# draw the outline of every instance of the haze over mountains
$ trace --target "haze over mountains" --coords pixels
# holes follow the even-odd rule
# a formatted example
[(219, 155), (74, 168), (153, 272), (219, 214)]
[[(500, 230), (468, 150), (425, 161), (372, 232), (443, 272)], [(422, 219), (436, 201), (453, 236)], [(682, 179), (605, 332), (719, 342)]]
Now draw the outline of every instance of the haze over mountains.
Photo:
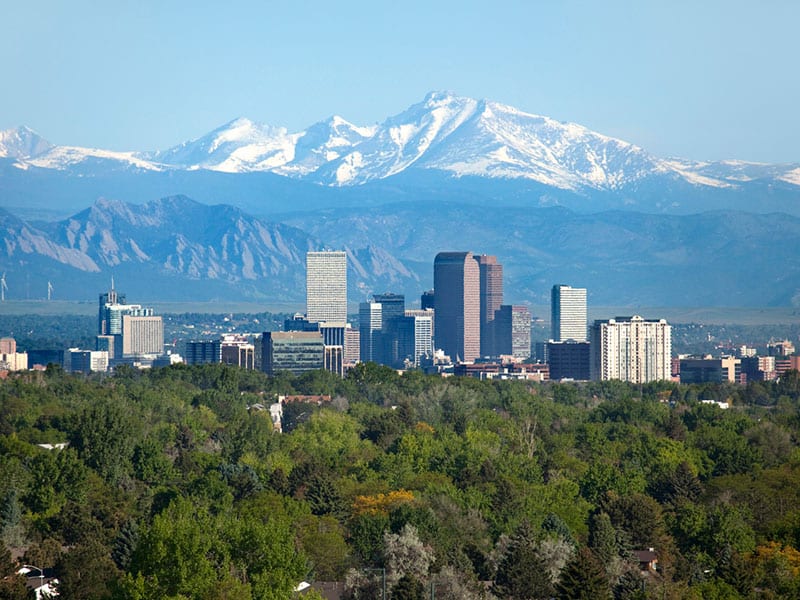
[[(458, 249), (495, 254), (506, 267), (509, 302), (543, 302), (551, 284), (562, 281), (589, 287), (597, 304), (784, 305), (800, 299), (800, 272), (791, 258), (800, 248), (800, 164), (770, 165), (731, 161), (706, 163), (655, 157), (639, 147), (578, 126), (527, 113), (496, 102), (431, 92), (423, 101), (377, 125), (360, 127), (335, 116), (297, 133), (239, 118), (199, 138), (165, 150), (120, 152), (53, 145), (26, 127), (0, 132), (0, 205), (9, 212), (0, 212), (0, 262), (10, 284), (16, 277), (58, 279), (62, 298), (91, 299), (113, 271), (120, 282), (139, 277), (149, 298), (303, 300), (305, 251), (323, 247), (347, 248), (351, 258), (351, 300), (363, 300), (370, 292), (401, 291), (414, 296), (430, 285), (433, 258), (437, 251)], [(126, 281), (124, 287), (131, 296), (140, 284)]]

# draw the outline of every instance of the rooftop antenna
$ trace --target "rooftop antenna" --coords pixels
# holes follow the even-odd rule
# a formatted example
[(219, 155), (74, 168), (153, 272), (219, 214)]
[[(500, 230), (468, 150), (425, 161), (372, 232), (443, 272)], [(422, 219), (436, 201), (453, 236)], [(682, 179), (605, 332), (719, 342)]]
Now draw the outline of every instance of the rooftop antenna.
[(47, 297), (48, 301), (50, 301), (52, 297), (52, 292), (54, 291), (54, 287), (50, 281), (48, 281), (47, 286)]
[(8, 289), (5, 276), (7, 274), (4, 272), (0, 278), (0, 301), (4, 302), (5, 300), (5, 293)]

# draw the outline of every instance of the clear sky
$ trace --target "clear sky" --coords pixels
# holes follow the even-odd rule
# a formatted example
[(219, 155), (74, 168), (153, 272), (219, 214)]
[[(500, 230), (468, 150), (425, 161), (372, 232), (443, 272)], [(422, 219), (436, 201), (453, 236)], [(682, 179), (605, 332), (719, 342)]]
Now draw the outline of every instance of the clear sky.
[(709, 160), (732, 158), (768, 162), (800, 162), (800, 3), (796, 0), (602, 0), (578, 2), (567, 0), (403, 0), (214, 1), (208, 0), (1, 0), (0, 5), (0, 130), (27, 124), (53, 143), (127, 150), (159, 150), (199, 136), (239, 116), (299, 131), (335, 113), (361, 126), (379, 122), (421, 100), (430, 90), (449, 90), (461, 95), (498, 100), (526, 111), (576, 123), (639, 145), (657, 155)]

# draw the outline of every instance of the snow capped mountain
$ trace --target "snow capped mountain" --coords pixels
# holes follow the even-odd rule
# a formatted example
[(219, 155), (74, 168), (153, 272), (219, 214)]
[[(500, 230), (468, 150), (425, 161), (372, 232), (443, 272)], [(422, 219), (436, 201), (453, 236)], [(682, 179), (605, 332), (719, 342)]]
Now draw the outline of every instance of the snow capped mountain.
[(300, 134), (291, 134), (284, 128), (255, 123), (247, 118), (240, 118), (230, 122), (202, 137), (179, 145), (165, 151), (144, 155), (153, 161), (179, 168), (190, 169), (200, 168), (228, 172), (268, 171), (281, 166), (293, 159), (295, 145)]
[(445, 179), (473, 178), (520, 182), (585, 196), (598, 192), (614, 194), (624, 204), (648, 196), (657, 209), (676, 204), (672, 198), (660, 198), (668, 188), (674, 196), (683, 197), (686, 190), (742, 190), (746, 187), (777, 185), (789, 191), (800, 185), (800, 165), (763, 165), (733, 161), (707, 163), (659, 158), (630, 143), (597, 133), (575, 123), (563, 123), (493, 101), (472, 99), (445, 92), (432, 92), (417, 104), (373, 127), (359, 127), (337, 116), (319, 122), (298, 133), (240, 118), (228, 123), (203, 136), (159, 152), (119, 152), (51, 145), (26, 127), (0, 132), (0, 157), (12, 157), (18, 170), (33, 167), (65, 171), (83, 177), (119, 172), (153, 172), (196, 171), (232, 173), (271, 173), (328, 187), (347, 187), (385, 180), (401, 174), (412, 178), (426, 172)]
[(294, 159), (282, 166), (275, 169), (276, 173), (298, 177), (313, 173), (326, 164), (349, 152), (355, 147), (375, 135), (377, 127), (359, 127), (350, 123), (338, 116), (334, 116), (326, 120), (316, 123), (299, 135), (295, 146)]
[(23, 126), (17, 128), (4, 131), (0, 131), (0, 157), (17, 158), (22, 158), (35, 156), (51, 148), (52, 144), (27, 127)]
[(613, 189), (654, 171), (666, 169), (661, 162), (636, 146), (598, 134), (578, 125), (560, 123), (546, 117), (529, 114), (496, 102), (466, 98), (446, 93), (431, 93), (422, 102), (387, 120), (372, 138), (363, 142), (350, 153), (320, 168), (314, 179), (330, 185), (351, 185), (388, 177), (410, 168), (434, 169), (448, 172), (457, 177), (470, 175), (494, 178), (525, 178), (562, 189), (576, 190), (585, 187)]

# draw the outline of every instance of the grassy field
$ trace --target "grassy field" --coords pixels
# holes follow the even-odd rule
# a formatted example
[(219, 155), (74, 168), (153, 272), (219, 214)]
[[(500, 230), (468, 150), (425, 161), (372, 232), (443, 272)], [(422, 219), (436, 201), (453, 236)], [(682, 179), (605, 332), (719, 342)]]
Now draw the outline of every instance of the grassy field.
[[(736, 324), (747, 325), (787, 324), (800, 322), (800, 307), (772, 307), (768, 308), (736, 307), (629, 307), (589, 307), (589, 320), (611, 318), (617, 316), (639, 315), (647, 319), (663, 318), (672, 323)], [(298, 303), (270, 304), (223, 302), (154, 302), (145, 304), (153, 307), (158, 314), (180, 314), (185, 313), (218, 314), (226, 313), (251, 314), (267, 312), (274, 313), (286, 313), (303, 312), (305, 307)], [(97, 304), (92, 302), (43, 301), (7, 301), (0, 304), (0, 314), (11, 315), (96, 315)], [(533, 317), (549, 322), (550, 306), (530, 306)], [(351, 312), (355, 312), (357, 307), (351, 306)]]

